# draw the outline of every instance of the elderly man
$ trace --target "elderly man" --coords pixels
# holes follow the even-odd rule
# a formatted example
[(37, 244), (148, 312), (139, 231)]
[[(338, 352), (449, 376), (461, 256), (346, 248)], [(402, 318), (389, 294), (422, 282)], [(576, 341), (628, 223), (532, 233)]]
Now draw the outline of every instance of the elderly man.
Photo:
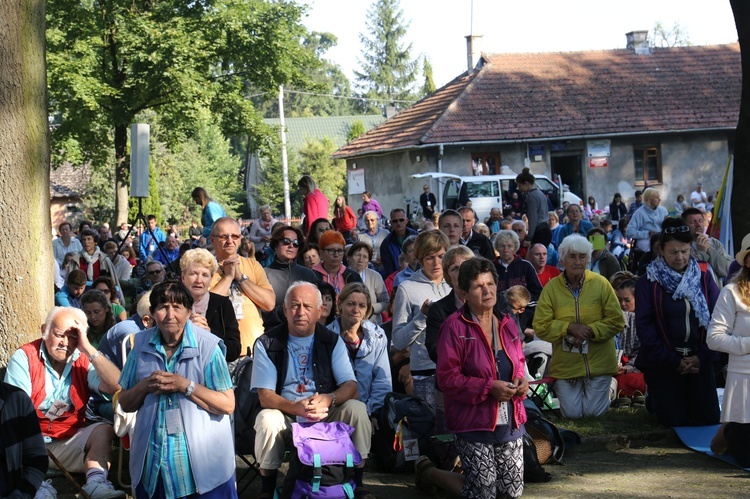
[(150, 230), (144, 230), (139, 239), (139, 254), (141, 262), (145, 262), (153, 253), (157, 248), (160, 243), (166, 241), (166, 236), (162, 229), (158, 227), (157, 220), (155, 215), (150, 215), (147, 217), (148, 229)]
[(557, 276), (561, 273), (558, 268), (547, 264), (548, 250), (543, 244), (537, 243), (530, 247), (527, 254), (527, 260), (532, 264), (543, 287), (553, 278)]
[(495, 257), (491, 242), (487, 237), (473, 230), (476, 220), (476, 212), (471, 208), (467, 207), (463, 207), (458, 210), (463, 222), (460, 240), (460, 244), (467, 246), (475, 255), (480, 256), (492, 261)]
[(86, 334), (88, 326), (86, 316), (81, 310), (67, 307), (56, 307), (48, 315), (46, 322), (42, 327), (42, 337), (24, 345), (12, 355), (6, 371), (5, 382), (23, 389), (31, 398), (48, 448), (69, 472), (86, 473), (86, 483), (82, 489), (93, 499), (108, 498), (125, 498), (125, 492), (115, 490), (107, 478), (110, 461), (111, 444), (115, 437), (114, 431), (110, 425), (99, 422), (85, 427), (86, 404), (92, 392), (113, 394), (120, 388), (118, 381), (120, 371), (103, 355), (90, 344)]
[(166, 267), (167, 267), (180, 256), (179, 247), (179, 242), (174, 234), (169, 234), (167, 237), (163, 248), (155, 250), (155, 251), (152, 255), (153, 259), (161, 263)]
[(417, 235), (416, 231), (408, 227), (405, 209), (397, 208), (392, 210), (390, 214), (391, 228), (391, 233), (386, 237), (381, 246), (380, 253), (381, 262), (383, 269), (382, 274), (387, 276), (398, 270), (398, 258), (402, 251), (402, 246), (405, 239), (411, 235)]
[(352, 441), (363, 458), (362, 466), (355, 468), (354, 476), (357, 487), (357, 497), (367, 497), (361, 488), (365, 457), (369, 454), (371, 439), (371, 424), (365, 404), (357, 400), (358, 393), (357, 382), (343, 339), (317, 322), (321, 315), (322, 297), (316, 286), (306, 282), (295, 282), (288, 288), (284, 301), (285, 322), (262, 335), (255, 346), (252, 380), (252, 389), (256, 389), (262, 409), (255, 418), (255, 456), (259, 464), (262, 479), (261, 498), (271, 498), (275, 489), (278, 470), (285, 454), (284, 435), (289, 433), (293, 420), (320, 421), (341, 421), (354, 428)]
[(139, 286), (136, 290), (136, 295), (140, 294), (151, 289), (155, 285), (163, 281), (166, 276), (166, 272), (162, 263), (157, 261), (151, 261), (146, 264), (146, 270), (143, 276), (140, 280)]
[[(734, 260), (732, 256), (728, 254), (720, 241), (710, 236), (705, 233), (705, 221), (704, 214), (699, 208), (689, 208), (683, 211), (681, 217), (689, 227), (694, 239), (691, 249), (691, 253), (697, 260), (708, 262), (718, 278), (724, 279), (727, 275), (729, 266)], [(717, 283), (722, 282), (717, 278)]]
[(229, 296), (234, 308), (240, 331), (241, 347), (241, 355), (249, 355), (256, 340), (264, 331), (260, 310), (269, 311), (275, 307), (275, 293), (261, 265), (253, 258), (242, 257), (238, 254), (239, 244), (242, 238), (239, 224), (230, 217), (221, 217), (213, 223), (210, 237), (219, 265), (219, 270), (212, 276), (211, 291), (220, 295)]
[(69, 222), (65, 221), (58, 226), (58, 235), (59, 237), (53, 240), (53, 245), (54, 257), (58, 264), (62, 265), (65, 255), (69, 252), (77, 253), (83, 249), (80, 241), (73, 236), (72, 227)]
[(699, 182), (696, 187), (696, 190), (691, 193), (690, 198), (692, 208), (695, 208), (705, 213), (708, 202), (707, 194), (703, 191), (703, 185)]
[(491, 208), (489, 216), (485, 221), (485, 223), (488, 227), (493, 235), (497, 233), (501, 230), (502, 214), (500, 208), (496, 207)]

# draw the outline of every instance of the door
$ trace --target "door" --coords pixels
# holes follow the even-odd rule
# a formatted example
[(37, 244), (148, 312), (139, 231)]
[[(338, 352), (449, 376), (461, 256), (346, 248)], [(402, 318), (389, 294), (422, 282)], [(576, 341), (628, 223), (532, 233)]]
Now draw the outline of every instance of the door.
[(443, 193), (443, 205), (442, 210), (451, 209), (456, 209), (460, 207), (458, 203), (461, 180), (450, 178), (446, 180)]
[(563, 183), (568, 185), (571, 192), (582, 198), (584, 197), (584, 188), (581, 167), (582, 169), (582, 157), (580, 153), (575, 155), (555, 156), (551, 156), (551, 164), (553, 176), (557, 175), (561, 177)]

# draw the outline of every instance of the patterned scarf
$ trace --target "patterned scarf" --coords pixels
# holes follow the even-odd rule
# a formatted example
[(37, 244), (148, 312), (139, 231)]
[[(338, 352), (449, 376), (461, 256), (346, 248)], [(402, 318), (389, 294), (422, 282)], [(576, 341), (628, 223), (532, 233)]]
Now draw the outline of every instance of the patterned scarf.
[(667, 292), (672, 293), (672, 300), (687, 299), (695, 311), (700, 326), (707, 327), (710, 321), (710, 315), (705, 296), (702, 291), (701, 280), (701, 270), (696, 260), (691, 256), (687, 267), (683, 275), (667, 265), (663, 257), (659, 256), (648, 265), (646, 274), (649, 281), (659, 283)]

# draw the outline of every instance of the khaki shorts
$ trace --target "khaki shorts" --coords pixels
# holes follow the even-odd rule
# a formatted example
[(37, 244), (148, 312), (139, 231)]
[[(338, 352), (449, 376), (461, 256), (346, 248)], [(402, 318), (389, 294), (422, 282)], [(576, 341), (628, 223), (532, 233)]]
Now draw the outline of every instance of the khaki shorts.
[[(47, 448), (51, 451), (64, 468), (71, 473), (86, 473), (85, 458), (85, 448), (93, 430), (99, 426), (108, 423), (96, 423), (79, 429), (71, 438), (64, 440), (54, 440), (47, 444)], [(50, 458), (49, 467), (57, 469), (57, 467)]]

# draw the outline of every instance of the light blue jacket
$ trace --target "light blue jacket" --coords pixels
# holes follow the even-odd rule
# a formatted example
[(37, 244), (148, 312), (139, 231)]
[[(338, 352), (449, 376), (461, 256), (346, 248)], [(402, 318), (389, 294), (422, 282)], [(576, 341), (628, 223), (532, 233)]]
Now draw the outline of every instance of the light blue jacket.
[[(366, 404), (368, 414), (371, 415), (379, 410), (383, 405), (386, 394), (392, 390), (392, 380), (389, 360), (387, 339), (384, 331), (377, 325), (365, 319), (362, 324), (364, 336), (353, 360), (350, 355), (358, 386), (358, 400)], [(337, 334), (341, 335), (340, 319), (336, 319), (328, 326), (329, 330)]]
[(226, 216), (225, 210), (217, 203), (213, 201), (210, 201), (203, 210), (202, 217), (203, 230), (202, 234), (204, 238), (208, 239), (211, 234), (212, 225), (217, 220)]
[(667, 209), (662, 206), (657, 206), (656, 209), (651, 209), (645, 202), (640, 208), (635, 211), (627, 227), (627, 237), (637, 240), (645, 239), (648, 240), (650, 237), (649, 231), (657, 232), (661, 231), (662, 222), (668, 215)]
[[(180, 400), (179, 406), (188, 445), (189, 462), (198, 493), (205, 493), (227, 482), (234, 475), (235, 465), (233, 436), (229, 416), (210, 413), (186, 398), (183, 394), (179, 394)], [(130, 472), (133, 485), (141, 481), (145, 456), (150, 444), (149, 440), (152, 428), (155, 423), (159, 396), (149, 393), (137, 413), (136, 425), (131, 443), (130, 464)], [(191, 328), (199, 348), (186, 346), (175, 369), (175, 373), (194, 381), (198, 384), (205, 385), (204, 373), (215, 349), (221, 340), (209, 332), (197, 327)], [(135, 344), (130, 355), (137, 355), (136, 379), (140, 381), (156, 370), (166, 370), (163, 359), (149, 342), (155, 329), (153, 328), (135, 336)]]

